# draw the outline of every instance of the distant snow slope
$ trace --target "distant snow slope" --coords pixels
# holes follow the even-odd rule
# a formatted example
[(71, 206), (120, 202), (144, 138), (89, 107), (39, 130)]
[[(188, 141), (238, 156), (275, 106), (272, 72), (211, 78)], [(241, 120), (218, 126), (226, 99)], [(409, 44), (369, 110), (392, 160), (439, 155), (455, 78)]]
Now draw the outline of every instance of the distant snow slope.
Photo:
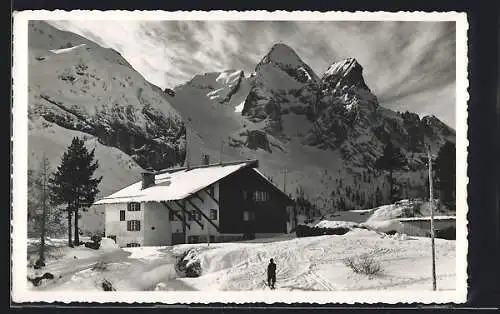
[[(29, 67), (28, 80), (28, 117), (29, 121), (28, 138), (28, 161), (30, 169), (36, 169), (43, 154), (48, 158), (52, 169), (56, 169), (64, 152), (70, 144), (73, 137), (77, 136), (85, 139), (88, 149), (95, 149), (99, 167), (96, 171), (95, 176), (103, 176), (99, 189), (98, 197), (112, 193), (137, 180), (143, 168), (149, 167), (160, 168), (184, 163), (185, 150), (185, 126), (179, 114), (169, 103), (162, 91), (148, 82), (138, 73), (114, 50), (104, 48), (84, 38), (69, 32), (63, 32), (42, 21), (29, 21), (28, 46)], [(91, 208), (90, 213), (84, 213), (80, 226), (84, 232), (103, 231), (103, 221), (102, 209)]]
[[(29, 122), (28, 143), (28, 161), (30, 169), (37, 169), (40, 163), (40, 157), (45, 155), (51, 163), (51, 169), (55, 171), (60, 162), (63, 153), (71, 143), (72, 138), (76, 136), (85, 139), (86, 147), (90, 150), (95, 149), (95, 156), (99, 163), (99, 167), (96, 171), (95, 175), (103, 178), (99, 186), (100, 190), (100, 195), (106, 195), (113, 192), (125, 183), (131, 183), (140, 179), (140, 172), (144, 170), (129, 156), (118, 149), (113, 147), (105, 146), (99, 143), (96, 137), (79, 131), (65, 129), (53, 123), (47, 122), (41, 118)], [(88, 212), (82, 213), (80, 225), (84, 232), (99, 233), (104, 229), (104, 217), (102, 208), (91, 208)]]

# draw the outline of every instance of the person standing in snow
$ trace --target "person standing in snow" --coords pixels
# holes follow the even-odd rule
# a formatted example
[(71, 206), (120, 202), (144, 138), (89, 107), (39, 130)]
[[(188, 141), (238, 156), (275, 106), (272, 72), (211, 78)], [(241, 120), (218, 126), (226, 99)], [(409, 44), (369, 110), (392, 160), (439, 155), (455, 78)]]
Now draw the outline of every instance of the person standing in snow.
[(267, 268), (267, 272), (268, 286), (272, 289), (274, 289), (274, 287), (276, 280), (276, 264), (275, 264), (273, 259), (271, 257), (270, 262)]

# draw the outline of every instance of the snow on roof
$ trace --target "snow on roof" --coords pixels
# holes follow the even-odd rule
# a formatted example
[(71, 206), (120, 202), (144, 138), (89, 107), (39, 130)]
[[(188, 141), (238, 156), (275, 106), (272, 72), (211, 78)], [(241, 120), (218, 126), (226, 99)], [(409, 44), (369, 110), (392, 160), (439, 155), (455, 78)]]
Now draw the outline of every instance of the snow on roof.
[(194, 167), (189, 169), (183, 168), (162, 171), (155, 175), (155, 184), (142, 190), (142, 181), (137, 182), (129, 186), (94, 203), (96, 205), (103, 204), (133, 202), (163, 201), (178, 200), (184, 199), (189, 196), (218, 181), (227, 176), (245, 167), (251, 166), (256, 167), (256, 161), (244, 161), (235, 163), (216, 164), (207, 166)]
[[(396, 218), (400, 221), (424, 221), (431, 220), (431, 218), (430, 216), (426, 216), (424, 217), (412, 217), (400, 218)], [(434, 220), (454, 220), (457, 218), (454, 216), (434, 216)]]
[(268, 179), (269, 178), (257, 169), (255, 167), (253, 170), (261, 176), (269, 183), (278, 191), (280, 192), (288, 197), (288, 195), (283, 191), (273, 182)]

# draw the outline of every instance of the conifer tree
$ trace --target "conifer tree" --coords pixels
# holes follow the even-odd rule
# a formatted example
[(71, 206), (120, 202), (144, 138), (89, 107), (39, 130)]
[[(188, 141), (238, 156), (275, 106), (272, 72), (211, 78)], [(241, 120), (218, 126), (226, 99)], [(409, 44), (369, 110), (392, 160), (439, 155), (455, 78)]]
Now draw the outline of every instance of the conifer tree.
[(98, 186), (103, 177), (94, 178), (93, 175), (98, 166), (98, 162), (94, 160), (94, 150), (89, 152), (85, 146), (83, 140), (75, 136), (67, 150), (63, 155), (59, 166), (50, 181), (51, 182), (52, 204), (57, 205), (66, 204), (65, 210), (68, 216), (68, 245), (72, 247), (71, 224), (73, 214), (74, 216), (74, 244), (79, 245), (79, 231), (78, 222), (80, 209), (84, 211), (94, 203), (96, 195), (99, 191)]
[(435, 161), (436, 178), (438, 186), (440, 199), (442, 203), (448, 206), (454, 207), (455, 201), (456, 172), (456, 155), (455, 146), (452, 142), (447, 141), (440, 149), (437, 157)]
[(375, 205), (374, 207), (380, 206), (382, 203), (382, 194), (379, 188), (379, 187), (376, 188), (375, 197)]
[(374, 166), (380, 170), (388, 171), (389, 191), (389, 201), (390, 203), (394, 202), (393, 193), (394, 193), (393, 188), (394, 179), (393, 176), (393, 171), (399, 169), (407, 163), (399, 148), (394, 146), (390, 140), (386, 146), (385, 146), (383, 154), (376, 162)]

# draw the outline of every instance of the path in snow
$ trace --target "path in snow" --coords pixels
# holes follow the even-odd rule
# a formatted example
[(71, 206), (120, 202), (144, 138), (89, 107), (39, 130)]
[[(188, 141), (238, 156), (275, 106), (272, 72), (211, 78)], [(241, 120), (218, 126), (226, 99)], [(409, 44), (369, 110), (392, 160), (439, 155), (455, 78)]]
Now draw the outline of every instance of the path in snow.
[[(209, 248), (205, 246), (192, 246), (199, 250), (199, 256), (204, 274), (198, 278), (182, 278), (178, 279), (200, 290), (214, 289), (219, 290), (263, 290), (263, 282), (266, 278), (266, 268), (270, 258), (274, 258), (277, 264), (277, 285), (280, 290), (298, 290), (321, 291), (389, 289), (431, 289), (431, 278), (430, 240), (426, 238), (409, 238), (403, 239), (383, 237), (374, 232), (365, 230), (356, 230), (341, 236), (325, 236), (296, 239), (271, 243), (237, 243), (221, 245), (214, 245)], [(447, 290), (455, 289), (455, 241), (436, 239), (438, 288)], [(353, 273), (344, 263), (345, 257), (361, 255), (368, 254), (381, 264), (383, 270), (381, 274), (371, 277)]]

